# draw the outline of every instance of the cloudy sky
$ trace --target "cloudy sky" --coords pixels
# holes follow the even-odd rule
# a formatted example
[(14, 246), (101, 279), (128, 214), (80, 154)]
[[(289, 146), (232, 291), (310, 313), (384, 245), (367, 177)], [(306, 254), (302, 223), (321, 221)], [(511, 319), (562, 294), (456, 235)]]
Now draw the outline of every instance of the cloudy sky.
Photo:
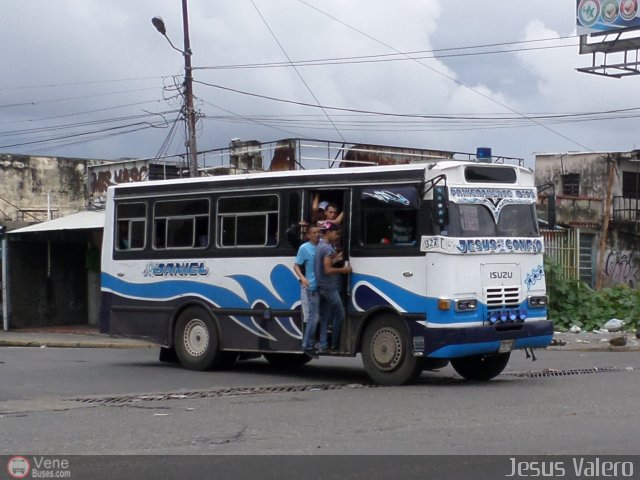
[[(531, 166), (534, 152), (630, 150), (640, 148), (638, 96), (640, 77), (617, 79), (579, 73), (574, 69), (590, 65), (591, 58), (578, 55), (574, 0), (188, 0), (198, 120), (198, 151), (225, 147), (231, 138), (271, 141), (292, 136), (472, 152), (479, 146), (492, 147), (494, 154), (524, 158)], [(162, 16), (173, 44), (183, 47), (181, 0), (15, 0), (5, 3), (0, 21), (2, 76), (0, 80), (0, 152), (116, 159), (184, 152), (184, 125), (175, 123), (182, 101), (176, 87), (182, 80), (184, 60), (151, 25), (151, 17)], [(548, 119), (548, 115), (565, 115), (560, 119)]]

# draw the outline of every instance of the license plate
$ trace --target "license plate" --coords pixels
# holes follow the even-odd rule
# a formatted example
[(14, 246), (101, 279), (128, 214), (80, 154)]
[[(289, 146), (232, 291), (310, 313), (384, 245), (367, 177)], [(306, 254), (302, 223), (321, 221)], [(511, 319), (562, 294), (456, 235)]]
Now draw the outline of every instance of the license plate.
[(513, 347), (515, 340), (511, 339), (513, 340), (504, 340), (500, 341), (500, 345), (499, 348), (498, 353), (505, 353), (513, 351)]

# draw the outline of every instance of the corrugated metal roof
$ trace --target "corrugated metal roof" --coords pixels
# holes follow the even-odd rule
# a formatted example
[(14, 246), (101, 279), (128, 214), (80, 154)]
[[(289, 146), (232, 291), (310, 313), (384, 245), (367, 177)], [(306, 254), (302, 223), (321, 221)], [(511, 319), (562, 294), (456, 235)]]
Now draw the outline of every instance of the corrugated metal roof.
[(71, 215), (17, 229), (8, 232), (8, 234), (44, 232), (48, 231), (71, 230), (98, 229), (104, 228), (105, 220), (105, 211), (82, 211)]

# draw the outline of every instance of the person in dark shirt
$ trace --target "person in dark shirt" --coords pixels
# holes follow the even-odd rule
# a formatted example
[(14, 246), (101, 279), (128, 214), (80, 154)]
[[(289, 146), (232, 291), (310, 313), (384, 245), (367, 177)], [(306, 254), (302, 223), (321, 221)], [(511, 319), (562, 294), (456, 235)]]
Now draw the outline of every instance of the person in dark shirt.
[(318, 244), (315, 260), (315, 270), (316, 280), (320, 297), (320, 319), (321, 325), (318, 352), (326, 351), (329, 347), (328, 336), (328, 325), (332, 324), (331, 347), (331, 353), (339, 352), (342, 326), (345, 317), (345, 313), (340, 293), (342, 274), (348, 274), (352, 272), (351, 266), (335, 267), (334, 264), (342, 261), (342, 253), (337, 254), (335, 246), (340, 237), (341, 229), (338, 224), (325, 224), (323, 241)]

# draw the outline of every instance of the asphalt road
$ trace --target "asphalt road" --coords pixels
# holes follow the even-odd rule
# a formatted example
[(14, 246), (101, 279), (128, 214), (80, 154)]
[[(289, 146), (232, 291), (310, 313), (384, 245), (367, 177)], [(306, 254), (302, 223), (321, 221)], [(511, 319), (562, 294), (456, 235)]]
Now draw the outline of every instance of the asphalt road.
[(425, 372), (415, 384), (402, 387), (371, 387), (359, 359), (323, 358), (295, 371), (276, 370), (261, 359), (242, 362), (231, 370), (215, 372), (189, 372), (175, 365), (159, 363), (155, 350), (0, 348), (0, 454), (11, 455), (27, 452), (53, 455), (130, 454), (208, 454), (439, 455), (486, 455), (503, 454), (542, 455), (637, 454), (640, 380), (640, 354), (540, 351), (536, 362), (526, 359), (523, 352), (515, 352), (505, 372), (489, 383), (465, 383), (449, 366), (439, 372)]

